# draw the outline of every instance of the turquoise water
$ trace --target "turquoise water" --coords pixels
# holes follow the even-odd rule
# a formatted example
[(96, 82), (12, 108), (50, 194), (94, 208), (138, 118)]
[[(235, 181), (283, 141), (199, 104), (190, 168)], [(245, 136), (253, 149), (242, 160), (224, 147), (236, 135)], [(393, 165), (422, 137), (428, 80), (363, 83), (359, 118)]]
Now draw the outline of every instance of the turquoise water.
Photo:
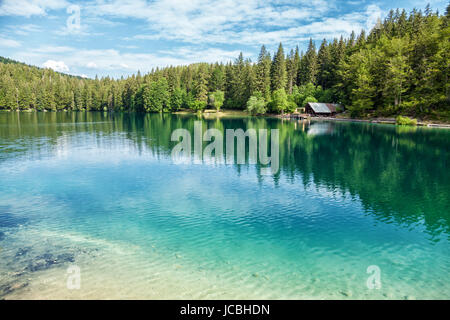
[[(191, 116), (150, 114), (62, 113), (0, 113), (0, 298), (11, 299), (40, 298), (82, 298), (217, 299), (221, 298), (264, 299), (450, 299), (450, 244), (450, 131), (446, 130), (355, 123), (282, 121), (277, 119), (235, 117), (203, 119)], [(203, 121), (203, 128), (231, 129), (264, 128), (280, 130), (280, 171), (273, 175), (263, 175), (259, 165), (232, 165), (219, 163), (206, 159), (202, 164), (174, 164), (169, 154), (176, 143), (169, 141), (173, 130), (184, 127), (193, 133), (194, 121)], [(75, 290), (67, 288), (67, 268), (75, 265), (80, 268), (81, 286)], [(369, 265), (379, 267), (381, 289), (370, 289), (367, 285)]]

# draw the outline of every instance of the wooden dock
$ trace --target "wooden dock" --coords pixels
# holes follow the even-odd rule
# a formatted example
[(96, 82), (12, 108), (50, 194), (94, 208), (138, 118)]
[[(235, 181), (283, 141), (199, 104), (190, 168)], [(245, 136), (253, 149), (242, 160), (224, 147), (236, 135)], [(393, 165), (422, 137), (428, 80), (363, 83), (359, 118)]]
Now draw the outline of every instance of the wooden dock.
[(293, 113), (291, 114), (284, 114), (280, 116), (281, 118), (286, 119), (291, 119), (306, 120), (310, 120), (311, 116), (308, 114)]

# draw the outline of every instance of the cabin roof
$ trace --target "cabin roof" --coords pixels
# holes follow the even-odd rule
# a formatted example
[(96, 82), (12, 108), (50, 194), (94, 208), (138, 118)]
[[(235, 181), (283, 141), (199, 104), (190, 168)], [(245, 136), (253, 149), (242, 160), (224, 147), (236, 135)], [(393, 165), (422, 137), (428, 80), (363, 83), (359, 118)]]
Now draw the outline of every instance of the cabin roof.
[(315, 113), (335, 113), (336, 111), (336, 106), (335, 104), (317, 103), (313, 103), (311, 102), (306, 105), (309, 105)]

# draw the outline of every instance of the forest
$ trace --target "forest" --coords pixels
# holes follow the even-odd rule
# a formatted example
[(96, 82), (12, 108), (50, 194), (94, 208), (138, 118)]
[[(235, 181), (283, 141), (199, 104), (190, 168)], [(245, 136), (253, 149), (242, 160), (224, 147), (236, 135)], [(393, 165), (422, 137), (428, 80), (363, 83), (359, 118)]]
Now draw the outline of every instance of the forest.
[(246, 110), (252, 114), (279, 113), (289, 113), (309, 102), (339, 103), (353, 117), (365, 117), (402, 115), (450, 121), (450, 3), (445, 13), (434, 12), (429, 5), (423, 10), (414, 10), (409, 14), (404, 10), (393, 10), (369, 32), (363, 31), (358, 35), (354, 32), (347, 38), (335, 39), (331, 41), (323, 40), (319, 46), (311, 39), (306, 52), (300, 52), (298, 47), (286, 52), (281, 44), (273, 55), (262, 45), (257, 62), (253, 62), (240, 54), (235, 61), (226, 63), (198, 63), (185, 66), (172, 66), (154, 69), (144, 75), (139, 72), (126, 78), (115, 79), (108, 77), (89, 79), (59, 73), (52, 70), (29, 66), (0, 56), (0, 109), (49, 111), (68, 110), (86, 111), (91, 110), (108, 111), (171, 112), (186, 109), (199, 112), (206, 108)]

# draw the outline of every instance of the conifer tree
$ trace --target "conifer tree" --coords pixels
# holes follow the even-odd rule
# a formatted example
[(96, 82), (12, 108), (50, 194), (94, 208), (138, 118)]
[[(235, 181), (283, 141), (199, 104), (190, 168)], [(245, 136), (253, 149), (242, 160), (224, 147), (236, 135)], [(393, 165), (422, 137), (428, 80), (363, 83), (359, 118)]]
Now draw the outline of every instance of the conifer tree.
[(306, 82), (304, 83), (311, 83), (316, 84), (317, 80), (318, 70), (318, 62), (316, 48), (314, 43), (312, 39), (310, 39), (309, 46), (304, 58), (305, 60), (305, 70), (306, 72), (304, 81)]
[(276, 54), (274, 57), (271, 69), (271, 73), (272, 89), (274, 91), (283, 88), (283, 89), (286, 87), (287, 79), (286, 64), (284, 52), (282, 44), (280, 43)]
[(263, 44), (258, 58), (258, 62), (255, 68), (255, 90), (261, 93), (266, 98), (270, 97), (271, 79), (270, 73), (271, 69), (271, 62), (270, 53), (266, 49)]

